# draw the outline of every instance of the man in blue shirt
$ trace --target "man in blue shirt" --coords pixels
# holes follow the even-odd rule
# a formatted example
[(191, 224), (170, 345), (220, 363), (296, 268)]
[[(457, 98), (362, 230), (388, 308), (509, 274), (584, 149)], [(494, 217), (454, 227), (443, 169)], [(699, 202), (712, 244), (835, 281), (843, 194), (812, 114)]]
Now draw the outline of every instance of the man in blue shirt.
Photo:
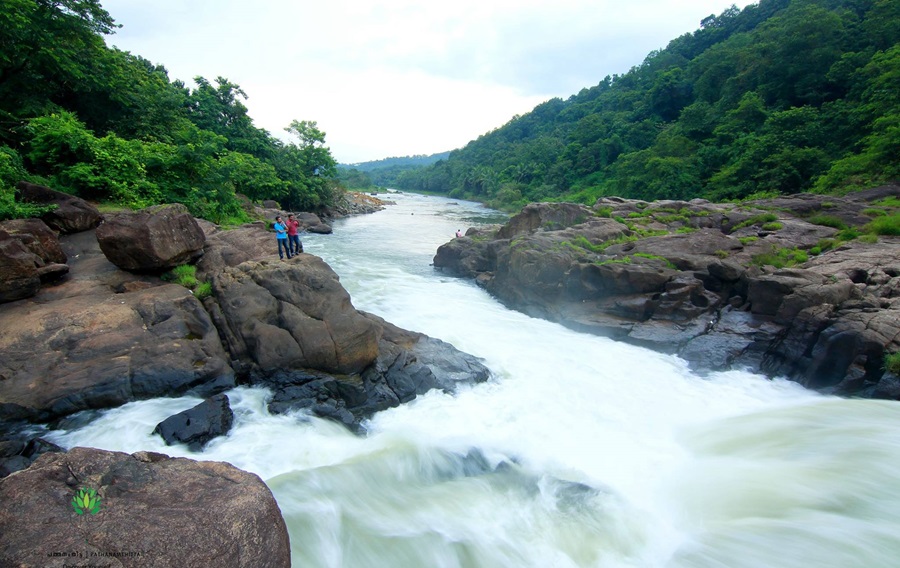
[(279, 215), (276, 219), (273, 227), (276, 233), (279, 257), (283, 261), (285, 254), (289, 260), (292, 256), (290, 250), (288, 241), (287, 228)]

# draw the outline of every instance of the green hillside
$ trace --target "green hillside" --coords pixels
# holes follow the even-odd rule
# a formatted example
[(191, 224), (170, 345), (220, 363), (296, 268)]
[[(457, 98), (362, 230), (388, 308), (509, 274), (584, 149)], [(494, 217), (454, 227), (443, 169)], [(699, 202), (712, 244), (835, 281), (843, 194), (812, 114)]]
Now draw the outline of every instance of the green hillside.
[(337, 166), (315, 121), (295, 120), (285, 127), (294, 140), (286, 144), (254, 125), (242, 102), (247, 96), (239, 86), (220, 76), (213, 81), (195, 77), (196, 88), (190, 89), (178, 81), (170, 81), (166, 69), (139, 56), (107, 47), (103, 39), (118, 27), (98, 0), (0, 0), (0, 219), (32, 214), (33, 208), (15, 201), (13, 185), (21, 179), (44, 184), (88, 199), (136, 208), (163, 202), (184, 202), (194, 215), (222, 223), (245, 219), (239, 194), (254, 200), (275, 199), (288, 209), (312, 210), (330, 205), (339, 191), (333, 180)]
[(699, 30), (672, 40), (665, 49), (650, 53), (643, 62), (622, 76), (611, 76), (565, 100), (552, 99), (450, 154), (445, 161), (399, 175), (398, 187), (471, 198), (497, 206), (518, 207), (534, 200), (566, 200), (592, 203), (597, 197), (614, 195), (644, 199), (704, 197), (719, 200), (743, 198), (753, 194), (783, 194), (808, 191), (841, 193), (900, 178), (900, 2), (893, 0), (763, 0), (740, 11), (735, 7), (701, 21)]

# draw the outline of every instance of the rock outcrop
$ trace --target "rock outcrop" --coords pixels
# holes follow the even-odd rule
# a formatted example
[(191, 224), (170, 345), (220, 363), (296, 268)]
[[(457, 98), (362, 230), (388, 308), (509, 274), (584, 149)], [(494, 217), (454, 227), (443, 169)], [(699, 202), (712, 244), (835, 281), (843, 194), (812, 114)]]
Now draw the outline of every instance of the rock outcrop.
[[(198, 566), (275, 568), (290, 566), (290, 546), (286, 526), (270, 490), (256, 475), (244, 472), (226, 463), (196, 461), (147, 452), (129, 454), (76, 447), (66, 453), (45, 453), (29, 468), (0, 480), (0, 500), (9, 505), (0, 509), (0, 565), (28, 567), (65, 566), (145, 566), (149, 567)], [(90, 507), (75, 507), (72, 502), (81, 491), (91, 492)]]
[(885, 370), (885, 355), (900, 351), (900, 237), (884, 236), (874, 239), (855, 239), (852, 227), (871, 221), (869, 214), (894, 212), (891, 204), (879, 209), (879, 199), (900, 195), (900, 187), (888, 186), (844, 197), (801, 195), (741, 204), (714, 204), (703, 200), (646, 202), (616, 198), (602, 198), (592, 207), (569, 204), (531, 204), (504, 225), (472, 230), (440, 247), (433, 261), (436, 268), (457, 276), (470, 277), (510, 307), (578, 329), (681, 355), (701, 371), (742, 366), (774, 376), (787, 376), (813, 388), (835, 393), (898, 398), (897, 378)]
[(96, 236), (102, 251), (113, 264), (125, 270), (140, 272), (159, 272), (195, 260), (201, 255), (205, 241), (205, 234), (183, 204), (174, 204), (151, 207), (134, 213), (119, 213), (105, 216), (102, 224), (97, 228)]
[(212, 320), (200, 302), (184, 287), (163, 282), (158, 278), (127, 273), (112, 265), (100, 251), (92, 230), (64, 237), (62, 244), (71, 270), (64, 283), (44, 287), (35, 298), (5, 304), (0, 319), (0, 408), (5, 419), (24, 419), (41, 422), (85, 409), (108, 408), (133, 400), (191, 392), (207, 397), (235, 385), (235, 376)]
[(451, 392), (458, 381), (486, 381), (490, 372), (476, 359), (432, 338), (400, 329), (375, 316), (356, 310), (334, 271), (316, 255), (300, 254), (285, 263), (274, 259), (272, 236), (262, 225), (250, 225), (239, 229), (212, 233), (199, 267), (203, 276), (212, 282), (213, 296), (205, 302), (240, 374), (252, 384), (264, 385), (275, 390), (269, 409), (274, 412), (302, 410), (341, 422), (354, 431), (370, 414), (408, 401), (435, 387)]

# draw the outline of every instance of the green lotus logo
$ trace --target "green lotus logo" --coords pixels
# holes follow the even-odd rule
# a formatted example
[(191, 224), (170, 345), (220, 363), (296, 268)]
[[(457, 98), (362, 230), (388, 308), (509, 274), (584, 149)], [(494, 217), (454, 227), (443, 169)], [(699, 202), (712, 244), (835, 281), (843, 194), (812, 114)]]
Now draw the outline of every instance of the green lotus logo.
[(81, 488), (73, 498), (72, 505), (75, 511), (78, 515), (82, 515), (87, 512), (94, 516), (100, 509), (101, 503), (101, 498), (94, 489)]

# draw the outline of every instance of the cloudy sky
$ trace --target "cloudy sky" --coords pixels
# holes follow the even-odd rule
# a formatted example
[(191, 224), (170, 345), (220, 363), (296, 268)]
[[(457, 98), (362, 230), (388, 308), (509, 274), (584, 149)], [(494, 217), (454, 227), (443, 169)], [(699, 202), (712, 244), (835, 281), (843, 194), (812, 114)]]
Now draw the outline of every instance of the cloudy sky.
[[(245, 102), (256, 125), (281, 138), (292, 120), (315, 120), (326, 133), (326, 142), (338, 162), (351, 163), (395, 156), (435, 153), (455, 149), (552, 97), (566, 98), (610, 75), (627, 71), (653, 50), (664, 48), (670, 39), (697, 29), (702, 18), (722, 12), (734, 2), (727, 0), (457, 0), (449, 2), (422, 0), (132, 0), (101, 0), (102, 5), (122, 27), (106, 42), (165, 66), (171, 79), (181, 79), (191, 86), (193, 77), (202, 76), (212, 81), (219, 75), (241, 86), (248, 96)], [(752, 3), (737, 1), (739, 8)]]

